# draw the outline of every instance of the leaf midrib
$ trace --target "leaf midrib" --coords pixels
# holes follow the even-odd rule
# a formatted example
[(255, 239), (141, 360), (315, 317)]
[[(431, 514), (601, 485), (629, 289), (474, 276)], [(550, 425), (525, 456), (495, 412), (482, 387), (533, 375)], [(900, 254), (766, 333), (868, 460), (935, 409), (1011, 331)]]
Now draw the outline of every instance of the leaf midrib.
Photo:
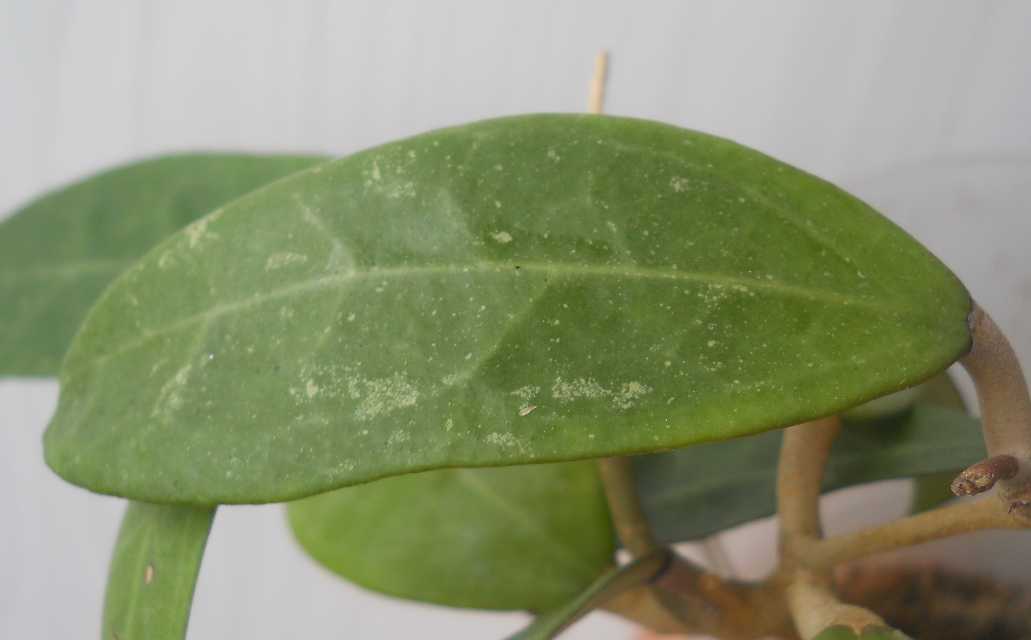
[(448, 264), (420, 266), (384, 267), (336, 273), (280, 287), (246, 299), (218, 305), (155, 329), (146, 330), (137, 338), (112, 351), (88, 360), (83, 366), (96, 365), (136, 348), (156, 338), (196, 324), (269, 302), (339, 284), (377, 278), (473, 273), (480, 274), (502, 274), (519, 278), (523, 273), (534, 272), (555, 276), (623, 277), (635, 279), (676, 281), (727, 287), (734, 293), (747, 294), (751, 288), (776, 295), (884, 310), (900, 310), (904, 308), (868, 298), (854, 297), (833, 291), (790, 284), (778, 280), (746, 278), (722, 274), (660, 269), (627, 265), (576, 264), (572, 263), (506, 262), (481, 261), (464, 264)]

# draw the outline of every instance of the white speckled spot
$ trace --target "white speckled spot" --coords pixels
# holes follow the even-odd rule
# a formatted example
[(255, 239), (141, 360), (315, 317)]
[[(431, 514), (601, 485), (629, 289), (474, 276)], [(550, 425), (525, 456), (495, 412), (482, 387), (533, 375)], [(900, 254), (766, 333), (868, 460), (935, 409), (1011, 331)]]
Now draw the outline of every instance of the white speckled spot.
[(305, 264), (309, 258), (305, 255), (291, 252), (280, 252), (268, 256), (265, 266), (265, 271), (274, 271), (292, 265)]
[(506, 231), (500, 231), (492, 234), (491, 236), (495, 241), (501, 244), (506, 244), (512, 241), (513, 239), (512, 235)]
[(419, 391), (401, 373), (395, 373), (392, 377), (373, 379), (365, 379), (357, 377), (353, 377), (348, 380), (349, 395), (360, 402), (353, 413), (356, 419), (366, 421), (416, 404), (419, 398)]

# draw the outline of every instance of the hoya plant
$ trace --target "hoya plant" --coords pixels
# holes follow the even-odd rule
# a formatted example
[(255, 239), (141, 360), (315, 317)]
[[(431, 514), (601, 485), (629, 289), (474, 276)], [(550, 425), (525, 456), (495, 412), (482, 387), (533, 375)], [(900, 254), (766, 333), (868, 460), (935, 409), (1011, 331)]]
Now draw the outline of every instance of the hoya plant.
[[(551, 639), (591, 610), (603, 608), (657, 631), (704, 633), (723, 639), (903, 638), (876, 613), (837, 597), (834, 567), (884, 551), (978, 529), (1025, 527), (1031, 518), (1031, 406), (1020, 368), (1005, 338), (956, 277), (923, 246), (863, 202), (820, 179), (726, 139), (657, 122), (590, 114), (510, 116), (427, 133), (338, 159), (220, 154), (167, 156), (118, 167), (38, 198), (0, 225), (0, 374), (60, 377), (60, 402), (44, 437), (46, 464), (72, 484), (129, 500), (110, 569), (101, 636), (105, 640), (182, 639), (205, 544), (219, 506), (284, 502), (291, 529), (313, 560), (368, 590), (445, 606), (533, 612), (535, 618), (515, 639)], [(836, 537), (823, 537), (816, 504), (822, 491), (898, 476), (922, 478), (923, 511), (892, 523)], [(729, 579), (682, 558), (672, 547), (774, 513), (780, 520), (780, 567), (758, 583)], [(984, 425), (969, 415), (944, 369), (961, 362), (976, 384)], [(941, 506), (940, 487), (962, 469), (951, 488), (961, 495), (996, 490), (996, 497)]]

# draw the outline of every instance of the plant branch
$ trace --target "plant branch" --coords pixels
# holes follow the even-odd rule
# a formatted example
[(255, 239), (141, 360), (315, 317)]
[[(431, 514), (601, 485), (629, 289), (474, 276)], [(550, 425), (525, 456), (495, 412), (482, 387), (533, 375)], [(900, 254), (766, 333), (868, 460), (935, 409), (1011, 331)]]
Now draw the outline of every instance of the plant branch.
[(809, 543), (800, 551), (799, 560), (807, 566), (817, 569), (829, 569), (838, 564), (855, 560), (867, 556), (938, 539), (986, 529), (1020, 529), (1026, 526), (993, 500), (976, 500), (940, 508), (860, 531)]
[(599, 459), (597, 465), (617, 533), (624, 547), (635, 557), (641, 557), (652, 553), (659, 547), (642, 508), (634, 480), (631, 459), (626, 457)]
[(834, 626), (843, 626), (851, 629), (858, 635), (869, 626), (880, 627), (885, 625), (884, 620), (872, 612), (864, 608), (840, 602), (831, 590), (825, 577), (815, 575), (809, 571), (801, 570), (795, 575), (787, 588), (787, 598), (791, 609), (795, 615), (797, 630), (804, 640), (810, 640), (828, 628)]
[(790, 547), (799, 539), (814, 539), (822, 536), (819, 515), (819, 502), (825, 466), (833, 443), (841, 428), (840, 419), (835, 416), (793, 426), (785, 429), (778, 467), (777, 492), (782, 544)]
[(603, 111), (606, 89), (608, 66), (608, 55), (607, 51), (602, 50), (597, 55), (595, 59), (594, 71), (590, 88), (590, 92), (588, 106), (589, 113), (596, 114), (601, 114)]
[[(1008, 340), (986, 312), (975, 304), (970, 320), (972, 339), (971, 351), (960, 361), (974, 381), (982, 416), (985, 442), (990, 459), (965, 471), (957, 480), (959, 488), (984, 492), (995, 485), (1002, 500), (1008, 503), (1008, 510), (1031, 524), (1031, 399), (1019, 361)], [(985, 477), (980, 485), (963, 481), (982, 475), (985, 470), (992, 471), (996, 465), (991, 460), (1000, 456), (1010, 456), (1017, 462), (1016, 469), (1007, 469), (1005, 474)]]

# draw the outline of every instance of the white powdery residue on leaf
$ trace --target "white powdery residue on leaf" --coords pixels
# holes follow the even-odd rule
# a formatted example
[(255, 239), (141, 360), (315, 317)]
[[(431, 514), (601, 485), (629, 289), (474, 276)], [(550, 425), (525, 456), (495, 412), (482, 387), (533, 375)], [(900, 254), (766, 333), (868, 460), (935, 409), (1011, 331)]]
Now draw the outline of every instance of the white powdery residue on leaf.
[(416, 194), (416, 188), (414, 182), (409, 181), (404, 183), (396, 183), (389, 189), (384, 192), (386, 196), (391, 199), (414, 198)]
[(182, 392), (188, 381), (192, 367), (190, 363), (181, 368), (162, 386), (151, 415), (156, 418), (169, 419), (173, 413), (181, 407), (183, 402)]
[(522, 449), (519, 442), (515, 436), (510, 433), (493, 432), (486, 435), (486, 442), (498, 446), (508, 448), (518, 448)]
[(292, 265), (305, 264), (308, 259), (307, 255), (290, 252), (281, 252), (270, 255), (267, 259), (265, 266), (265, 271), (271, 271)]
[(490, 235), (494, 240), (500, 244), (506, 244), (512, 241), (513, 239), (512, 235), (506, 231), (499, 231)]
[(397, 373), (387, 378), (368, 379), (353, 377), (348, 381), (349, 396), (360, 401), (354, 412), (356, 418), (363, 421), (367, 421), (382, 415), (415, 405), (419, 398), (419, 391), (401, 373)]
[(673, 177), (670, 181), (670, 186), (674, 192), (682, 192), (687, 191), (690, 185), (689, 179), (684, 177)]
[(577, 378), (569, 382), (558, 376), (552, 386), (552, 394), (553, 398), (561, 402), (567, 402), (582, 399), (597, 399), (609, 396), (611, 392), (592, 378)]
[(613, 403), (618, 407), (622, 409), (629, 409), (642, 397), (652, 392), (653, 389), (649, 386), (636, 381), (632, 381), (622, 385), (618, 391), (613, 394)]
[(184, 229), (188, 242), (189, 248), (196, 248), (204, 239), (215, 239), (219, 237), (217, 233), (208, 232), (208, 226), (222, 216), (223, 210), (219, 209), (204, 217), (190, 224)]
[(566, 403), (578, 400), (593, 400), (608, 399), (614, 408), (623, 410), (632, 408), (640, 398), (652, 392), (652, 387), (637, 381), (629, 381), (609, 388), (599, 383), (593, 378), (578, 378), (568, 381), (558, 377), (552, 387), (552, 397), (559, 402)]
[(540, 391), (540, 387), (536, 385), (526, 385), (510, 392), (510, 395), (516, 396), (525, 403), (528, 403), (536, 398), (537, 395)]
[(410, 434), (406, 431), (402, 429), (397, 429), (391, 433), (387, 440), (387, 445), (390, 446), (401, 444), (410, 440)]

